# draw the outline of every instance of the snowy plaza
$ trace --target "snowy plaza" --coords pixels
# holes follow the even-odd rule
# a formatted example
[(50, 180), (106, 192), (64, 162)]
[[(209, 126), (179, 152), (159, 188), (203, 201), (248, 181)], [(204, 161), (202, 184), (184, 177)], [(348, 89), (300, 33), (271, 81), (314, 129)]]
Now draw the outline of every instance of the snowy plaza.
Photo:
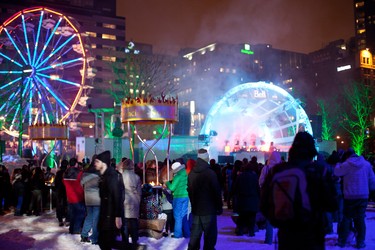
[[(54, 213), (46, 213), (39, 217), (32, 216), (14, 217), (12, 213), (4, 216), (0, 217), (0, 250), (24, 250), (28, 249), (43, 250), (50, 250), (54, 249), (59, 250), (71, 250), (76, 249), (95, 250), (100, 248), (95, 245), (80, 243), (80, 235), (74, 235), (68, 234), (68, 228), (64, 227), (59, 227)], [(270, 250), (275, 249), (275, 245), (267, 245), (263, 243), (264, 240), (265, 230), (261, 230), (256, 233), (255, 237), (241, 236), (236, 236), (234, 232), (235, 226), (231, 219), (229, 210), (225, 210), (222, 216), (218, 216), (218, 241), (216, 247), (217, 250), (231, 249), (242, 250), (248, 249), (261, 250)], [(139, 247), (139, 249), (156, 250), (162, 250), (187, 249), (188, 239), (177, 239), (166, 237), (159, 240), (145, 237), (141, 237), (139, 243), (145, 247)], [(375, 209), (368, 209), (366, 218), (367, 230), (366, 241), (368, 250), (375, 249), (375, 236), (373, 233), (375, 229)], [(337, 239), (337, 234), (326, 235), (326, 249), (342, 249), (335, 246)], [(347, 249), (354, 249), (354, 247), (348, 247)], [(277, 233), (275, 228), (274, 233)]]

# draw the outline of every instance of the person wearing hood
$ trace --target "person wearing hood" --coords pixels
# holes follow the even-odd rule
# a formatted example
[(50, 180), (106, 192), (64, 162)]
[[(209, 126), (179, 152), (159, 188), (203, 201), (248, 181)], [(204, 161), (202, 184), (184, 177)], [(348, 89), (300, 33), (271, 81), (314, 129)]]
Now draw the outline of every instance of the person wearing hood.
[(129, 245), (129, 234), (132, 239), (132, 244), (129, 249), (136, 249), (139, 237), (138, 233), (139, 227), (139, 222), (140, 206), (142, 191), (141, 182), (140, 178), (134, 171), (134, 162), (130, 159), (126, 159), (121, 163), (122, 167), (120, 171), (122, 173), (123, 181), (125, 188), (125, 196), (124, 207), (125, 211), (124, 216), (124, 236), (123, 241), (126, 247)]
[(116, 233), (122, 226), (122, 218), (124, 198), (124, 183), (121, 174), (116, 171), (115, 168), (111, 167), (110, 156), (110, 151), (105, 151), (98, 155), (94, 162), (96, 170), (100, 171), (101, 178), (99, 182), (100, 208), (98, 228), (100, 229), (98, 241), (99, 247), (103, 250), (110, 250), (115, 245), (116, 237)]
[(193, 216), (192, 229), (189, 243), (188, 250), (196, 250), (200, 249), (200, 241), (203, 232), (204, 234), (204, 249), (211, 250), (215, 249), (215, 247), (217, 240), (217, 215), (223, 214), (220, 184), (214, 171), (210, 169), (208, 162), (209, 160), (209, 155), (206, 149), (198, 149), (198, 158), (195, 166), (191, 171), (188, 177), (188, 192), (191, 203)]
[[(263, 186), (267, 175), (269, 174), (271, 168), (278, 164), (280, 164), (282, 162), (280, 153), (276, 151), (272, 151), (268, 160), (268, 164), (266, 165), (262, 168), (259, 180), (259, 185), (261, 189)], [(273, 240), (273, 228), (269, 221), (267, 219), (266, 221), (266, 230), (265, 239), (264, 243), (267, 244), (271, 245)]]
[(345, 162), (337, 164), (334, 169), (334, 173), (336, 176), (343, 177), (344, 210), (343, 218), (340, 226), (338, 243), (336, 244), (340, 247), (345, 247), (347, 238), (350, 231), (351, 221), (354, 220), (354, 226), (357, 232), (356, 240), (357, 248), (365, 248), (366, 225), (365, 222), (365, 214), (368, 202), (369, 195), (369, 191), (375, 181), (375, 177), (370, 163), (361, 156), (358, 156), (353, 149), (348, 149), (347, 153), (348, 157)]
[(256, 213), (259, 209), (259, 202), (260, 190), (258, 182), (258, 176), (254, 171), (250, 164), (244, 167), (242, 172), (237, 178), (233, 186), (233, 193), (237, 198), (237, 202), (239, 216), (238, 221), (238, 229), (236, 232), (237, 235), (242, 236), (244, 232), (244, 228), (247, 227), (248, 229), (248, 234), (251, 238), (255, 236), (255, 232), (254, 232), (256, 220)]
[[(266, 180), (261, 189), (261, 200), (262, 213), (265, 207), (269, 207), (269, 204), (265, 203), (268, 199), (264, 198), (266, 194), (265, 190), (270, 187), (271, 181), (278, 173), (282, 174), (283, 171), (295, 171), (300, 172), (296, 169), (303, 170), (305, 178), (300, 178), (299, 181), (305, 182), (305, 188), (296, 188), (295, 191), (304, 192), (300, 195), (308, 200), (309, 206), (305, 211), (309, 212), (300, 213), (304, 210), (297, 208), (295, 213), (286, 206), (277, 208), (285, 214), (291, 212), (293, 213), (293, 217), (283, 223), (280, 222), (278, 226), (278, 249), (283, 250), (300, 249), (321, 250), (325, 249), (325, 225), (324, 212), (337, 210), (337, 206), (333, 183), (327, 179), (325, 166), (313, 161), (313, 158), (318, 154), (313, 137), (308, 132), (298, 132), (295, 137), (289, 152), (289, 158), (287, 163), (280, 163), (270, 168), (269, 174), (267, 174)], [(284, 196), (278, 196), (279, 201), (284, 202), (280, 199), (289, 199)], [(296, 198), (291, 205), (298, 205), (298, 201)], [(279, 195), (271, 192), (271, 195)]]
[(172, 181), (167, 181), (166, 186), (172, 191), (173, 197), (173, 213), (175, 221), (174, 230), (174, 237), (179, 238), (183, 237), (188, 238), (190, 237), (190, 228), (188, 220), (188, 209), (189, 201), (187, 187), (188, 177), (185, 169), (185, 165), (184, 165), (179, 162), (172, 163), (172, 169), (174, 176)]
[(262, 168), (259, 180), (259, 184), (261, 188), (263, 186), (266, 177), (272, 167), (280, 163), (281, 163), (281, 156), (279, 152), (275, 151), (273, 151), (270, 155), (270, 156), (268, 160), (268, 164), (266, 165)]
[[(92, 244), (98, 244), (98, 224), (100, 208), (99, 183), (100, 178), (99, 173), (95, 168), (94, 164), (90, 164), (86, 168), (82, 176), (81, 183), (84, 190), (85, 203), (86, 207), (86, 215), (83, 226), (81, 234), (81, 242), (88, 242), (86, 243), (92, 242)], [(89, 231), (92, 230), (91, 236), (89, 238)]]

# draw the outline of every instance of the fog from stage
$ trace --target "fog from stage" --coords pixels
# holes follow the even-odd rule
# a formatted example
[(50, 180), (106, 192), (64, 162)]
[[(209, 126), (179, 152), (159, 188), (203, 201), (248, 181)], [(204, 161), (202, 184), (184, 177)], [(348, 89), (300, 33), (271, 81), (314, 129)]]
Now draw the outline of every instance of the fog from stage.
[(232, 152), (239, 151), (268, 151), (272, 141), (276, 149), (286, 152), (290, 147), (296, 133), (302, 130), (312, 133), (311, 125), (309, 119), (301, 106), (299, 101), (295, 99), (285, 90), (275, 85), (263, 82), (253, 82), (239, 85), (233, 88), (226, 93), (223, 98), (214, 104), (208, 114), (204, 125), (201, 131), (200, 135), (207, 135), (205, 143), (209, 150), (211, 158), (217, 159), (218, 155), (228, 155)]

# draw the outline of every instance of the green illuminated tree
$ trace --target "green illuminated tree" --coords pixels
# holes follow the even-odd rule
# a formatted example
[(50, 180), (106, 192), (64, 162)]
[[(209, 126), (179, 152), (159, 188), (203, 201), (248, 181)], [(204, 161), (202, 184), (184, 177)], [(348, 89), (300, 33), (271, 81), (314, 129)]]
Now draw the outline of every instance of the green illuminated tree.
[(321, 99), (317, 101), (318, 107), (319, 105), (320, 110), (318, 113), (318, 115), (320, 115), (322, 119), (322, 140), (328, 141), (333, 140), (334, 140), (334, 135), (333, 124), (335, 119), (334, 118), (331, 111), (330, 113), (328, 110), (327, 103), (323, 100)]
[(355, 82), (344, 89), (344, 98), (347, 102), (347, 112), (343, 112), (343, 119), (341, 125), (349, 134), (351, 138), (351, 144), (356, 153), (360, 156), (364, 151), (365, 147), (365, 143), (367, 136), (365, 132), (367, 128), (371, 125), (370, 116), (374, 110), (373, 108), (374, 100), (371, 95), (371, 88), (364, 84)]

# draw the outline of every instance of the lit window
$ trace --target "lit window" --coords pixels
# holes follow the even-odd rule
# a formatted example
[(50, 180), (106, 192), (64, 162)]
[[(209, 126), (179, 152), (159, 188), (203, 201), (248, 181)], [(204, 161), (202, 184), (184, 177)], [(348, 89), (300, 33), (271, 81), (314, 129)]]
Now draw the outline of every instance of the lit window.
[(91, 37), (97, 37), (97, 34), (94, 32), (86, 32), (87, 35)]
[(96, 48), (97, 48), (96, 44), (91, 44), (91, 48), (95, 49)]
[(116, 40), (116, 36), (114, 35), (106, 34), (102, 34), (102, 38), (105, 39), (112, 40)]
[(365, 29), (361, 29), (357, 31), (358, 34), (362, 34), (366, 32), (366, 30)]
[(219, 70), (220, 72), (224, 72), (224, 68), (220, 68)]
[(236, 74), (236, 69), (232, 69), (232, 73), (235, 74)]
[(103, 61), (116, 62), (116, 57), (104, 56), (102, 58)]
[(112, 24), (103, 23), (103, 27), (106, 28), (112, 29), (116, 29), (116, 25)]
[(359, 2), (355, 4), (356, 9), (357, 8), (362, 7), (364, 6), (364, 2), (362, 1), (363, 2)]

